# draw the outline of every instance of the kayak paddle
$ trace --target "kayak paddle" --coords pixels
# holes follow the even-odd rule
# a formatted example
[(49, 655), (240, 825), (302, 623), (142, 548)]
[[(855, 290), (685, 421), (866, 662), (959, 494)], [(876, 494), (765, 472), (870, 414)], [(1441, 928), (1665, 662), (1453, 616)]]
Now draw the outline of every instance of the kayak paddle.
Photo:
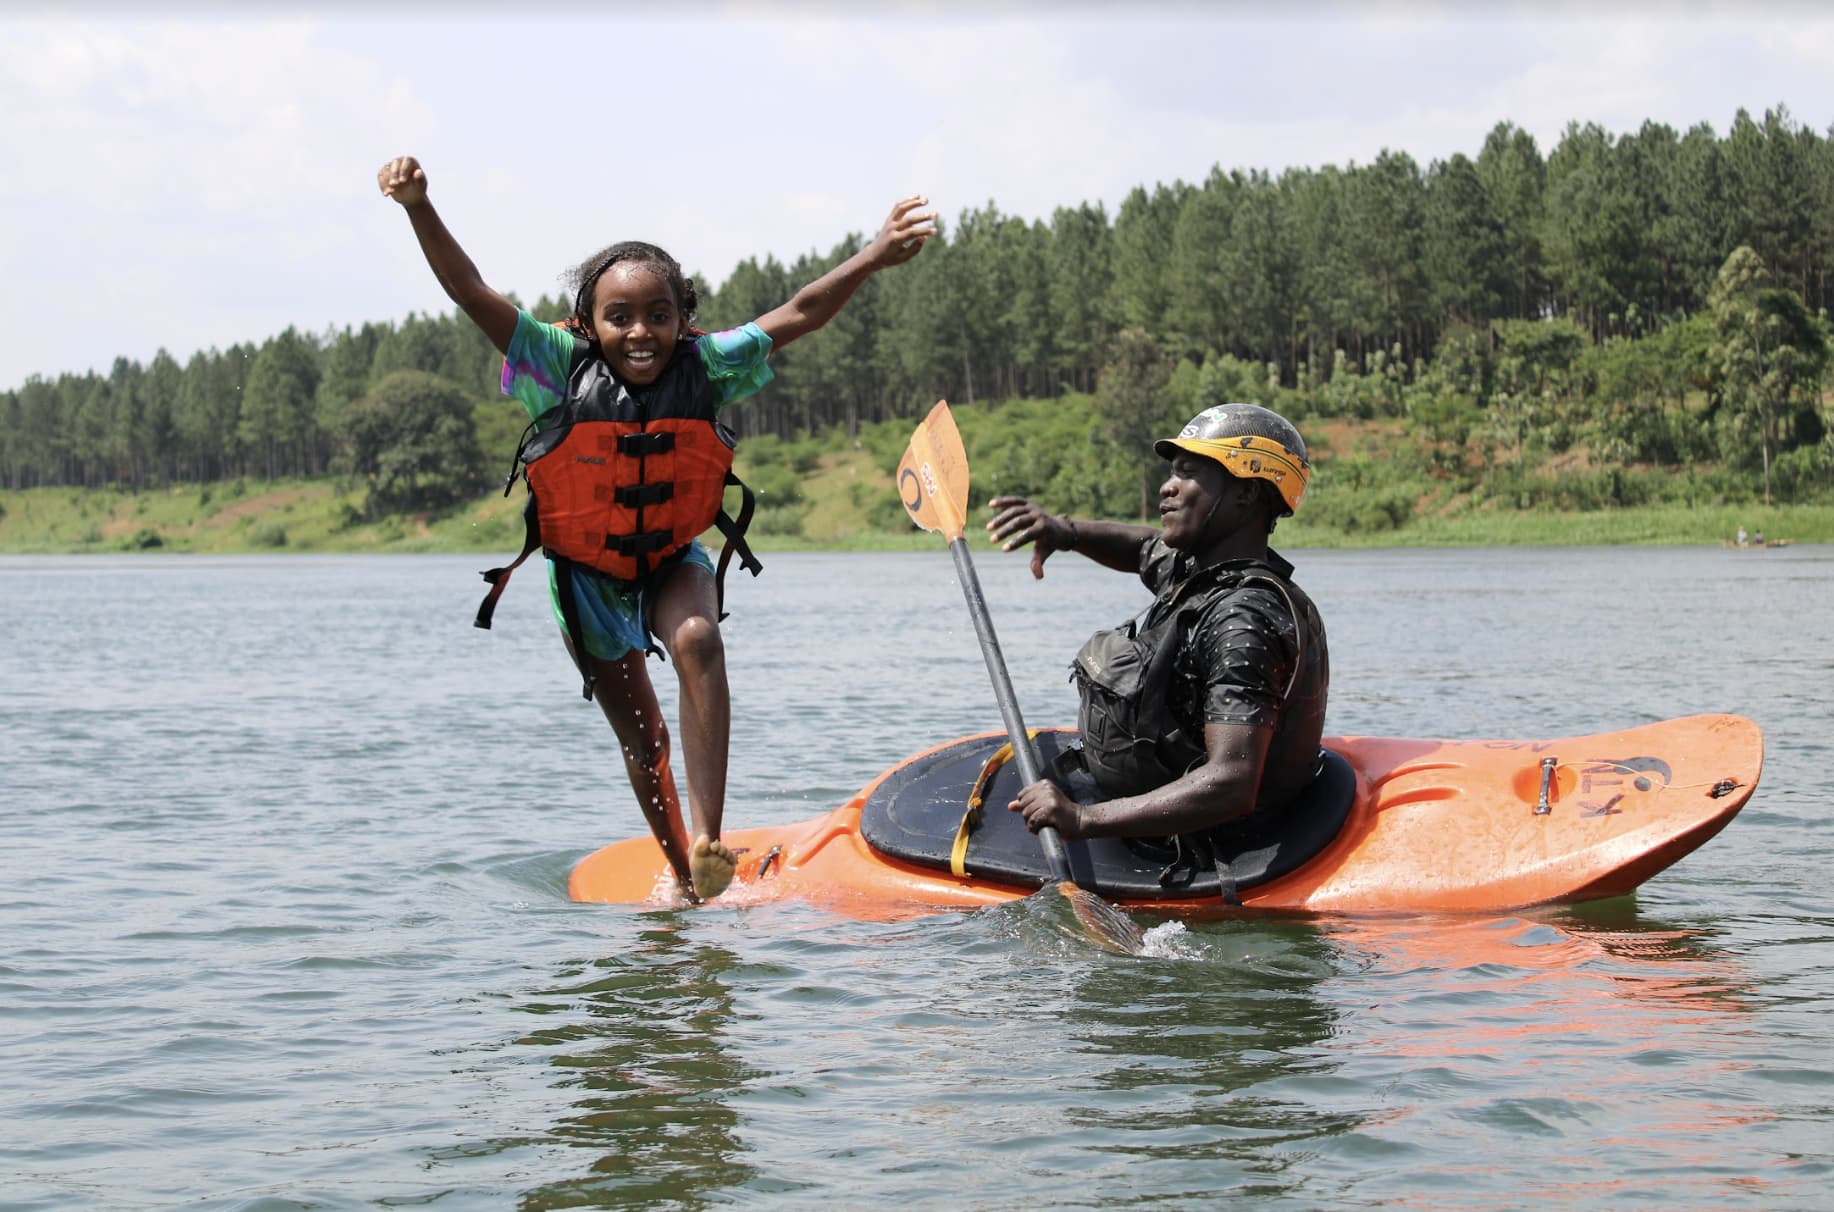
[[(964, 534), (970, 478), (965, 450), (946, 401), (939, 401), (916, 429), (897, 471), (897, 488), (906, 510), (918, 527), (943, 534), (947, 539), (1022, 781), (1027, 786), (1041, 779), (1040, 766), (1023, 721)], [(1137, 924), (1120, 911), (1073, 882), (1064, 842), (1054, 827), (1043, 826), (1037, 832), (1050, 873), (1049, 886), (1069, 899), (1079, 920), (1093, 939), (1114, 949), (1138, 955), (1145, 939)]]

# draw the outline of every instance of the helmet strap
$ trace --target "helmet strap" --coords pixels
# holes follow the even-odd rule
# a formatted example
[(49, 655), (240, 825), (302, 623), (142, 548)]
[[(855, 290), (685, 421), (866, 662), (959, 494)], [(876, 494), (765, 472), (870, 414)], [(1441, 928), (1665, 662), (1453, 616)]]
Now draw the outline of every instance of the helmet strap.
[[(1200, 528), (1200, 533), (1207, 536), (1214, 518), (1215, 514), (1223, 502), (1223, 492), (1219, 492), (1211, 508), (1207, 513)], [(1236, 478), (1224, 471), (1224, 482), (1221, 487), (1225, 492), (1230, 486), (1230, 482)]]
[[(1258, 488), (1260, 481), (1235, 475), (1216, 463), (1223, 478), (1218, 494), (1200, 527), (1202, 551), (1215, 551), (1218, 546), (1232, 546), (1236, 537), (1234, 533), (1230, 536), (1211, 536), (1211, 529), (1215, 515), (1231, 492), (1247, 495), (1243, 486)], [(1259, 509), (1262, 497), (1257, 490), (1252, 497), (1253, 504)], [(1266, 537), (1265, 533), (1258, 533), (1257, 536), (1264, 545)]]
[(1215, 460), (1211, 460), (1212, 465), (1216, 467), (1221, 477), (1217, 494), (1210, 509), (1206, 514), (1200, 527), (1200, 533), (1208, 537), (1214, 517), (1230, 492), (1241, 492), (1240, 485), (1253, 482), (1237, 476), (1231, 472), (1221, 463)]

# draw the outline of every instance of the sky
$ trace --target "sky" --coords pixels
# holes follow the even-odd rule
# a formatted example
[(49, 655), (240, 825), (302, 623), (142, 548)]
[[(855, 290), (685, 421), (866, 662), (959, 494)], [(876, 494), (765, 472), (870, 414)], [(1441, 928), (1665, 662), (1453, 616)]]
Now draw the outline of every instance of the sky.
[(1367, 163), (1386, 148), (1429, 162), (1476, 151), (1497, 121), (1515, 122), (1550, 151), (1572, 120), (1627, 134), (1648, 120), (1727, 131), (1737, 112), (1786, 107), (1795, 120), (1826, 135), (1834, 123), (1834, 8), (1806, 3), (1483, 3), (1048, 4), (1014, 0), (890, 6), (826, 3), (502, 6), (476, 1), (305, 5), (0, 3), (0, 390), (66, 373), (262, 340), (290, 326), (315, 333), (449, 308), (398, 208), (378, 194), (375, 172), (391, 155), (416, 154), (427, 170), (432, 201), (492, 286), (528, 299), (557, 292), (564, 270), (614, 239), (655, 241), (714, 287), (744, 258), (829, 250), (849, 233), (875, 231), (896, 198), (923, 192), (946, 218), (989, 203), (1030, 220), (1087, 201), (1115, 210), (1130, 189), (1224, 170)]

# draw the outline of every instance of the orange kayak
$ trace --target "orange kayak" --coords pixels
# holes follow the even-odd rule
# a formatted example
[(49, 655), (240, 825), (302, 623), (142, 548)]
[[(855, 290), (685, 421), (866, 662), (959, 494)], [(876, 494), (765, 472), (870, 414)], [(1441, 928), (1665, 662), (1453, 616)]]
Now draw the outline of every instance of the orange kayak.
[[(1095, 839), (1067, 841), (1074, 882), (1130, 909), (1193, 920), (1254, 910), (1343, 913), (1487, 913), (1546, 903), (1580, 901), (1626, 894), (1712, 838), (1749, 800), (1762, 770), (1762, 735), (1753, 721), (1733, 715), (1699, 715), (1595, 735), (1539, 740), (1436, 740), (1359, 737), (1327, 738), (1327, 763), (1309, 796), (1286, 813), (1278, 829), (1232, 838), (1206, 853), (1155, 842)], [(738, 879), (716, 903), (747, 904), (790, 898), (819, 903), (861, 919), (886, 920), (996, 904), (1035, 892), (1048, 878), (1038, 843), (1006, 807), (1019, 783), (1015, 765), (994, 760), (1006, 736), (991, 733), (947, 742), (901, 761), (829, 814), (796, 824), (728, 832), (726, 842), (742, 852)], [(673, 902), (672, 879), (652, 838), (616, 842), (584, 858), (570, 874), (570, 895), (577, 901), (636, 904)], [(1036, 737), (1044, 769), (1068, 770), (1056, 756), (1073, 747), (1074, 732), (1051, 729)]]

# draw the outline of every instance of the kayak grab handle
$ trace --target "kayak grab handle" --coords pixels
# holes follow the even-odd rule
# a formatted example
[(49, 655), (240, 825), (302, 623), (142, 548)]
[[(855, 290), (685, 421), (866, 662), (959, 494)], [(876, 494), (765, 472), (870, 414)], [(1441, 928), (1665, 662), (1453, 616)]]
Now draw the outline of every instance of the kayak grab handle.
[(1541, 778), (1539, 797), (1533, 815), (1547, 815), (1551, 813), (1550, 790), (1558, 760), (1553, 757), (1547, 757), (1540, 760)]
[(769, 875), (773, 866), (781, 858), (783, 847), (780, 845), (773, 845), (760, 861), (755, 878), (761, 880)]

